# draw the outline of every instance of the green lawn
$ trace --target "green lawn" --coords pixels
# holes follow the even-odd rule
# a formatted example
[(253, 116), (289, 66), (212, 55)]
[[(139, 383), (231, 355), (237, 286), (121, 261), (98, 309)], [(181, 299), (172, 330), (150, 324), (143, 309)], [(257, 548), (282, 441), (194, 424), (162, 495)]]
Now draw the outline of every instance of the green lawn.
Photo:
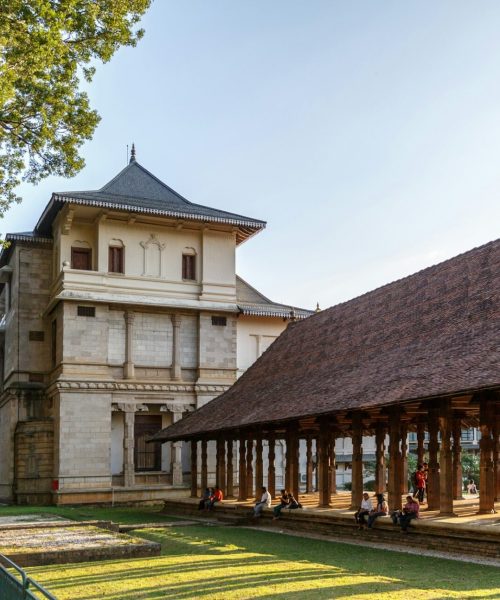
[(249, 598), (294, 600), (323, 599), (393, 600), (500, 599), (500, 569), (419, 556), (416, 536), (415, 555), (411, 555), (295, 537), (255, 530), (230, 527), (198, 525), (160, 530), (149, 529), (133, 533), (162, 543), (162, 556), (156, 558), (31, 568), (29, 573), (61, 600), (122, 600), (159, 599), (182, 600), (208, 598), (212, 600)]
[(94, 507), (90, 506), (70, 507), (38, 506), (0, 506), (0, 517), (5, 516), (11, 516), (35, 514), (48, 514), (57, 515), (62, 517), (79, 521), (92, 520), (110, 520), (122, 524), (142, 524), (166, 521), (174, 521), (178, 519), (161, 514), (162, 505), (154, 505), (156, 506), (132, 507)]

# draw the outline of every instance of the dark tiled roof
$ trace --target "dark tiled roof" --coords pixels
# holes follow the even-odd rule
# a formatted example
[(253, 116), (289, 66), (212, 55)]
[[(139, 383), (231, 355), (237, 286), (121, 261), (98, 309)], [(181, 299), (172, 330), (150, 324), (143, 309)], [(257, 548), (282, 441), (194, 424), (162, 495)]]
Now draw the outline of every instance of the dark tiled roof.
[(500, 386), (500, 239), (315, 315), (290, 326), (227, 392), (158, 435), (165, 439), (181, 439), (207, 432), (212, 432), (356, 409), (365, 409), (416, 399), (422, 399)]
[(180, 219), (222, 223), (233, 225), (239, 228), (237, 236), (239, 243), (256, 232), (265, 227), (266, 223), (260, 220), (192, 203), (183, 197), (161, 181), (134, 160), (100, 190), (92, 191), (81, 191), (54, 193), (49, 204), (42, 215), (36, 227), (36, 231), (46, 234), (50, 232), (50, 227), (53, 219), (58, 210), (66, 203), (79, 204), (126, 211), (134, 213), (142, 213), (173, 217)]
[(290, 318), (293, 316), (297, 319), (303, 319), (314, 314), (313, 311), (276, 303), (266, 297), (237, 275), (236, 280), (236, 286), (237, 304), (242, 314), (249, 315)]

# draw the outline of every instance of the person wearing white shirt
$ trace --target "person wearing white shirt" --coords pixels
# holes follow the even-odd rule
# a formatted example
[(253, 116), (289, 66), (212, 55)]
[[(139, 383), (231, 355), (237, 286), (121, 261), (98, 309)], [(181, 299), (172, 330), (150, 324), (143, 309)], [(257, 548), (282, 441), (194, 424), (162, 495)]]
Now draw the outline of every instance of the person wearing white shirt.
[(270, 494), (266, 487), (262, 487), (262, 493), (261, 500), (256, 503), (254, 507), (254, 517), (259, 517), (261, 514), (264, 507), (271, 507), (272, 499)]
[(365, 518), (373, 509), (373, 505), (368, 493), (365, 492), (363, 495), (363, 499), (360, 507), (354, 515), (354, 517), (359, 529), (363, 528), (365, 524)]

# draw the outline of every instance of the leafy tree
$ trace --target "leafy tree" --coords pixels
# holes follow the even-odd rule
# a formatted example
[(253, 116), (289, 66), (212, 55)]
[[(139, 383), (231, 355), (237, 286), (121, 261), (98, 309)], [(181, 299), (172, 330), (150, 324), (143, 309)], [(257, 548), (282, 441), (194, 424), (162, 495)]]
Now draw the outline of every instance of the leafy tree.
[(470, 480), (475, 480), (474, 481), (479, 488), (480, 482), (480, 459), (479, 455), (463, 451), (461, 456), (462, 474), (463, 478), (464, 486), (466, 486)]
[(134, 28), (152, 0), (0, 0), (0, 216), (13, 201), (21, 201), (14, 190), (21, 180), (35, 183), (50, 175), (71, 177), (84, 167), (84, 161), (78, 150), (84, 142), (91, 138), (100, 119), (96, 111), (91, 108), (87, 94), (80, 90), (81, 76), (89, 83), (94, 75), (94, 64), (99, 61), (108, 62), (120, 46), (135, 46), (144, 30)]

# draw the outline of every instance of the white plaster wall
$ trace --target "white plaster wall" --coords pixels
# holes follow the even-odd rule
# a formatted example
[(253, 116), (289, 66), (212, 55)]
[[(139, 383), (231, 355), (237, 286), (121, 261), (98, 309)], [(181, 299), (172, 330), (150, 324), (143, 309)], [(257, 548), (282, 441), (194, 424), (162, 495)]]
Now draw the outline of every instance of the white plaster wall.
[(236, 247), (234, 235), (223, 232), (205, 230), (203, 236), (203, 282), (225, 284), (235, 286), (235, 249)]
[(123, 465), (124, 449), (123, 445), (124, 429), (124, 412), (112, 412), (111, 421), (111, 471), (112, 475), (117, 475), (123, 473)]
[(254, 363), (259, 357), (275, 340), (286, 328), (287, 324), (282, 318), (258, 317), (254, 316), (240, 315), (237, 321), (237, 359), (238, 375), (240, 375)]
[(60, 263), (57, 267), (61, 268), (63, 262), (68, 261), (71, 265), (71, 247), (90, 247), (92, 250), (92, 268), (97, 271), (97, 230), (96, 226), (90, 223), (85, 223), (74, 221), (68, 234), (57, 236), (60, 243)]

